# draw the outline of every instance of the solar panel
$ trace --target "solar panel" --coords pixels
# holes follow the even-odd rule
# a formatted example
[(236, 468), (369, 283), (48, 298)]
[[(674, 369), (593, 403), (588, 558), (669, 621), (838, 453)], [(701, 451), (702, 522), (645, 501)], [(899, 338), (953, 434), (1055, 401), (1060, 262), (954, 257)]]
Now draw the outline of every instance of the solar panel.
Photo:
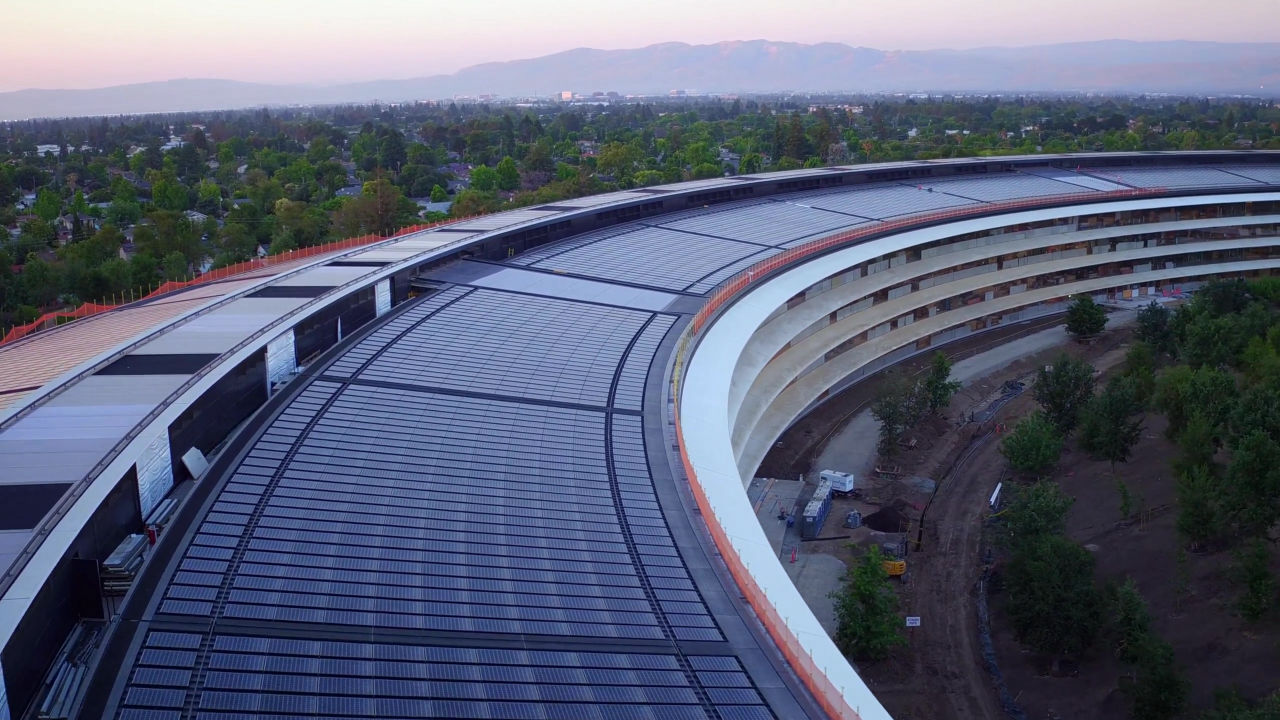
[(643, 312), (543, 297), (522, 296), (490, 290), (476, 290), (416, 326), (358, 374), (360, 380), (404, 383), (471, 392), (485, 392), (520, 398), (581, 403), (600, 406), (607, 404), (608, 389), (620, 357), (649, 315)]
[(633, 225), (623, 232), (605, 231), (606, 235), (591, 242), (553, 252), (549, 249), (542, 258), (524, 264), (534, 267), (593, 278), (631, 283), (670, 290), (683, 290), (710, 273), (764, 249), (762, 245), (717, 237), (692, 234), (660, 227)]

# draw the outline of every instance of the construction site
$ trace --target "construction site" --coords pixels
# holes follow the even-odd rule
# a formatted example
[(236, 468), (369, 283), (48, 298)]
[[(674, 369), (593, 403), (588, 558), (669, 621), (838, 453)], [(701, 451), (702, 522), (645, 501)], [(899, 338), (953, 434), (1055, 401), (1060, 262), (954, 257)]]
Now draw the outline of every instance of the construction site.
[[(883, 661), (859, 664), (858, 670), (895, 718), (1060, 717), (1127, 718), (1129, 709), (1117, 682), (1123, 666), (1103, 647), (1074, 663), (1056, 663), (1025, 650), (1009, 628), (1000, 590), (1000, 561), (992, 550), (989, 529), (1002, 488), (1016, 481), (999, 449), (1002, 433), (1037, 407), (1029, 390), (1037, 370), (1065, 351), (1094, 365), (1103, 383), (1131, 345), (1133, 310), (1119, 310), (1111, 314), (1111, 329), (1090, 345), (1069, 340), (1058, 316), (946, 348), (954, 360), (953, 377), (964, 384), (944, 413), (929, 417), (908, 432), (891, 462), (876, 455), (877, 423), (868, 410), (881, 376), (851, 387), (790, 428), (767, 459), (762, 473), (817, 479), (828, 468), (854, 474), (857, 492), (833, 495), (825, 525), (805, 538), (801, 516), (787, 529), (787, 511), (803, 507), (816, 484), (797, 480), (757, 480), (750, 489), (764, 527), (783, 527), (774, 545), (826, 629), (834, 633), (833, 601), (826, 595), (839, 587), (843, 569), (874, 544), (901, 568), (890, 572), (902, 615), (913, 620), (903, 630), (908, 642)], [(1157, 630), (1172, 644), (1193, 685), (1190, 701), (1194, 708), (1212, 705), (1214, 688), (1237, 686), (1248, 697), (1274, 691), (1274, 651), (1280, 632), (1246, 628), (1231, 612), (1226, 569), (1219, 558), (1190, 555), (1178, 569), (1174, 483), (1168, 463), (1175, 445), (1164, 437), (1165, 418), (1149, 412), (1132, 459), (1120, 469), (1139, 507), (1125, 520), (1108, 463), (1094, 460), (1070, 443), (1051, 478), (1074, 500), (1067, 521), (1067, 535), (1094, 554), (1100, 583), (1133, 579), (1147, 601)], [(892, 370), (909, 377), (927, 369), (928, 358), (915, 358)]]

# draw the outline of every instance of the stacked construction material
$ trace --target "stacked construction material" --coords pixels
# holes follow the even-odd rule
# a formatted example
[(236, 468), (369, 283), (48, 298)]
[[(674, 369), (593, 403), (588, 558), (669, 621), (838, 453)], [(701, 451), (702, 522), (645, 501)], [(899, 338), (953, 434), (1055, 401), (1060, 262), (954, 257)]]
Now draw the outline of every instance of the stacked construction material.
[(91, 657), (100, 639), (101, 628), (79, 624), (74, 629), (56, 657), (43, 686), (44, 696), (36, 716), (42, 720), (65, 720), (70, 717), (80, 694), (87, 672)]
[(136, 573), (143, 563), (143, 554), (148, 545), (148, 537), (143, 534), (133, 534), (126, 537), (102, 564), (101, 577), (104, 596), (122, 596), (126, 594), (133, 582)]
[(144, 524), (148, 527), (154, 527), (158, 531), (163, 529), (169, 522), (177, 507), (177, 502), (174, 498), (170, 497), (160, 502), (148, 515)]

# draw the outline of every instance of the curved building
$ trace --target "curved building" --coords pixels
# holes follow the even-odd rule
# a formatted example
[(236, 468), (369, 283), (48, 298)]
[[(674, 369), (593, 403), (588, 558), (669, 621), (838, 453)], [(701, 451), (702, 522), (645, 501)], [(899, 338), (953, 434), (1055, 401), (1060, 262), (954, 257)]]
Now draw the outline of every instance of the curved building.
[[(192, 297), (177, 294), (1, 347), (0, 434), (1, 559), (0, 656), (8, 714), (157, 720), (253, 718), (884, 718), (888, 715), (831, 642), (784, 573), (743, 490), (782, 431), (834, 392), (889, 364), (983, 330), (1061, 311), (1070, 294), (1140, 298), (1192, 289), (1206, 277), (1264, 275), (1280, 265), (1280, 154), (1222, 152), (1017, 157), (826, 168), (643, 188), (503, 213), (400, 237)], [(58, 378), (18, 378), (83, 346)], [(128, 540), (152, 526), (158, 541)]]

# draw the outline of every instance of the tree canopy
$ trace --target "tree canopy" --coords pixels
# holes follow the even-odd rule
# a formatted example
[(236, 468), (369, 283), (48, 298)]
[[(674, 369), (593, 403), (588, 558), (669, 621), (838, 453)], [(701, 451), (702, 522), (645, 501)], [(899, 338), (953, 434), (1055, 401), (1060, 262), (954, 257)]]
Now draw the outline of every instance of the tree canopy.
[(1063, 445), (1063, 440), (1059, 431), (1045, 416), (1042, 412), (1036, 412), (1017, 423), (1001, 442), (1000, 450), (1015, 470), (1026, 475), (1042, 476), (1052, 469), (1059, 459)]
[(884, 558), (878, 546), (872, 544), (869, 549), (846, 573), (841, 587), (830, 595), (834, 601), (837, 627), (834, 637), (836, 645), (849, 657), (861, 660), (872, 660), (885, 658), (893, 648), (906, 642), (902, 634), (903, 619), (897, 614), (897, 597), (890, 585), (889, 577), (883, 566)]
[(1087, 337), (1095, 335), (1103, 331), (1108, 321), (1104, 308), (1096, 303), (1090, 295), (1078, 295), (1069, 305), (1066, 315), (1066, 328), (1069, 333), (1078, 337)]
[(1040, 368), (1032, 393), (1048, 419), (1064, 435), (1070, 435), (1077, 425), (1081, 411), (1092, 395), (1094, 386), (1094, 368), (1084, 361), (1063, 353), (1048, 369)]

